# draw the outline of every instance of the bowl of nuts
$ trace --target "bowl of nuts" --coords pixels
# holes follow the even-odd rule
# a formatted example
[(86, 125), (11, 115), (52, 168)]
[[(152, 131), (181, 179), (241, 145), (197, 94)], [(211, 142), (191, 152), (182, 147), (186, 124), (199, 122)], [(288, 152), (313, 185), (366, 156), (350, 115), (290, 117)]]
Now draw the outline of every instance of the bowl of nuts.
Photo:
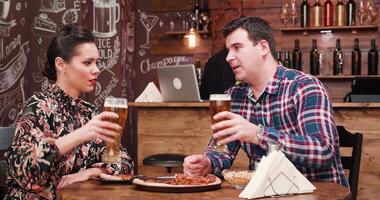
[(223, 169), (222, 174), (226, 182), (230, 184), (233, 187), (237, 189), (244, 189), (249, 182), (252, 177), (254, 172), (253, 171), (245, 170), (224, 170)]

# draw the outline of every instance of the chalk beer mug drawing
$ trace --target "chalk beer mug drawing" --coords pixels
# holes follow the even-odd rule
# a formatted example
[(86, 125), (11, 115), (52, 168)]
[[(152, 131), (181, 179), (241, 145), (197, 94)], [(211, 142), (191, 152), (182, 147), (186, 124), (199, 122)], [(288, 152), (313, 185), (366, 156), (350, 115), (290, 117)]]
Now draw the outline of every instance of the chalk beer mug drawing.
[(127, 99), (111, 97), (106, 97), (104, 104), (104, 111), (108, 111), (117, 113), (120, 117), (117, 119), (105, 119), (114, 123), (118, 123), (122, 128), (119, 132), (119, 134), (115, 137), (115, 141), (114, 143), (110, 143), (106, 142), (106, 148), (105, 152), (103, 156), (103, 162), (108, 163), (121, 163), (121, 148), (120, 150), (121, 142), (121, 137), (125, 127), (125, 123), (127, 118), (128, 112), (128, 110)]

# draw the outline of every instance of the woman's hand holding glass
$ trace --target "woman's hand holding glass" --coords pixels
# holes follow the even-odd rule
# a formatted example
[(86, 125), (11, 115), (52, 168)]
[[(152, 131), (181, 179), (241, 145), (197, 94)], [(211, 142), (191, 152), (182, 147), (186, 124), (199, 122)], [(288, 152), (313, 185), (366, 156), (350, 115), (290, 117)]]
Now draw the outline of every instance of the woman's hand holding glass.
[(105, 120), (108, 119), (118, 119), (119, 117), (117, 113), (105, 111), (93, 117), (90, 121), (89, 121), (82, 127), (80, 129), (81, 132), (83, 132), (82, 137), (83, 142), (91, 141), (95, 141), (96, 139), (100, 139), (106, 142), (110, 142), (111, 143), (115, 142), (115, 138), (119, 133), (122, 128), (119, 124), (108, 121)]

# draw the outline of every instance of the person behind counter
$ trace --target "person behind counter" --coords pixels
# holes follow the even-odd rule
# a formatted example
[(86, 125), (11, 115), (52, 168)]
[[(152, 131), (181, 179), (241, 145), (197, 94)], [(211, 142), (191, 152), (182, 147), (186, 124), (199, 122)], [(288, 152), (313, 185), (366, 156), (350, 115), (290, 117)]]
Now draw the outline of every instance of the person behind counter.
[(236, 80), (233, 72), (229, 65), (226, 61), (226, 57), (228, 53), (227, 49), (225, 48), (211, 57), (207, 62), (204, 68), (204, 72), (201, 80), (200, 93), (202, 100), (208, 100), (210, 95), (210, 94), (214, 94), (223, 93), (229, 88), (235, 84)]
[(225, 92), (231, 95), (231, 112), (225, 111), (212, 116), (216, 121), (223, 120), (211, 126), (212, 131), (218, 131), (212, 136), (215, 138), (220, 138), (219, 143), (228, 145), (227, 153), (223, 153), (207, 150), (204, 155), (192, 155), (185, 158), (184, 165), (184, 173), (192, 175), (205, 175), (209, 173), (220, 175), (222, 170), (231, 168), (240, 147), (244, 150), (249, 158), (249, 169), (253, 171), (267, 151), (266, 144), (277, 144), (279, 148), (294, 165), (310, 180), (328, 181), (337, 183), (348, 187), (348, 183), (343, 171), (339, 150), (339, 140), (332, 109), (332, 104), (322, 84), (317, 78), (299, 71), (286, 68), (278, 64), (275, 58), (275, 42), (270, 26), (263, 19), (256, 17), (243, 17), (234, 20), (225, 26), (224, 33), (228, 50), (227, 60), (234, 73), (236, 79), (242, 83), (233, 87)]
[(105, 149), (105, 141), (114, 143), (114, 137), (121, 128), (118, 124), (105, 121), (106, 118), (118, 118), (118, 114), (111, 112), (99, 112), (96, 106), (79, 98), (82, 92), (93, 92), (100, 71), (96, 65), (99, 55), (94, 36), (87, 29), (75, 24), (65, 25), (52, 40), (47, 51), (47, 59), (43, 73), (46, 77), (55, 83), (50, 85), (46, 91), (36, 93), (27, 100), (17, 120), (14, 139), (9, 150), (5, 155), (9, 168), (7, 179), (8, 191), (4, 199), (56, 199), (56, 190), (76, 182), (86, 181), (103, 173), (110, 174), (133, 174), (133, 163), (125, 148), (122, 146), (122, 163), (102, 163), (101, 159)]

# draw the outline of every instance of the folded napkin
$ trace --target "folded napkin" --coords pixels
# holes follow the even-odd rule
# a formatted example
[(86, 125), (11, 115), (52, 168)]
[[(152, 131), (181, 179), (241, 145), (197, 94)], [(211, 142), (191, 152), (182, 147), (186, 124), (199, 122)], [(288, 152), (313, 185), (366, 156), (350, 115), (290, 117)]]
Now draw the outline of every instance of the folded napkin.
[(156, 86), (153, 82), (150, 82), (144, 90), (135, 100), (135, 102), (162, 102), (162, 96), (160, 92)]
[(300, 173), (297, 169), (285, 156), (281, 151), (273, 151), (267, 156), (269, 157), (263, 156), (263, 157), (250, 181), (244, 190), (240, 193), (239, 198), (245, 198), (249, 199), (258, 198), (266, 196), (284, 195), (289, 194), (311, 193), (316, 189), (314, 185)]

